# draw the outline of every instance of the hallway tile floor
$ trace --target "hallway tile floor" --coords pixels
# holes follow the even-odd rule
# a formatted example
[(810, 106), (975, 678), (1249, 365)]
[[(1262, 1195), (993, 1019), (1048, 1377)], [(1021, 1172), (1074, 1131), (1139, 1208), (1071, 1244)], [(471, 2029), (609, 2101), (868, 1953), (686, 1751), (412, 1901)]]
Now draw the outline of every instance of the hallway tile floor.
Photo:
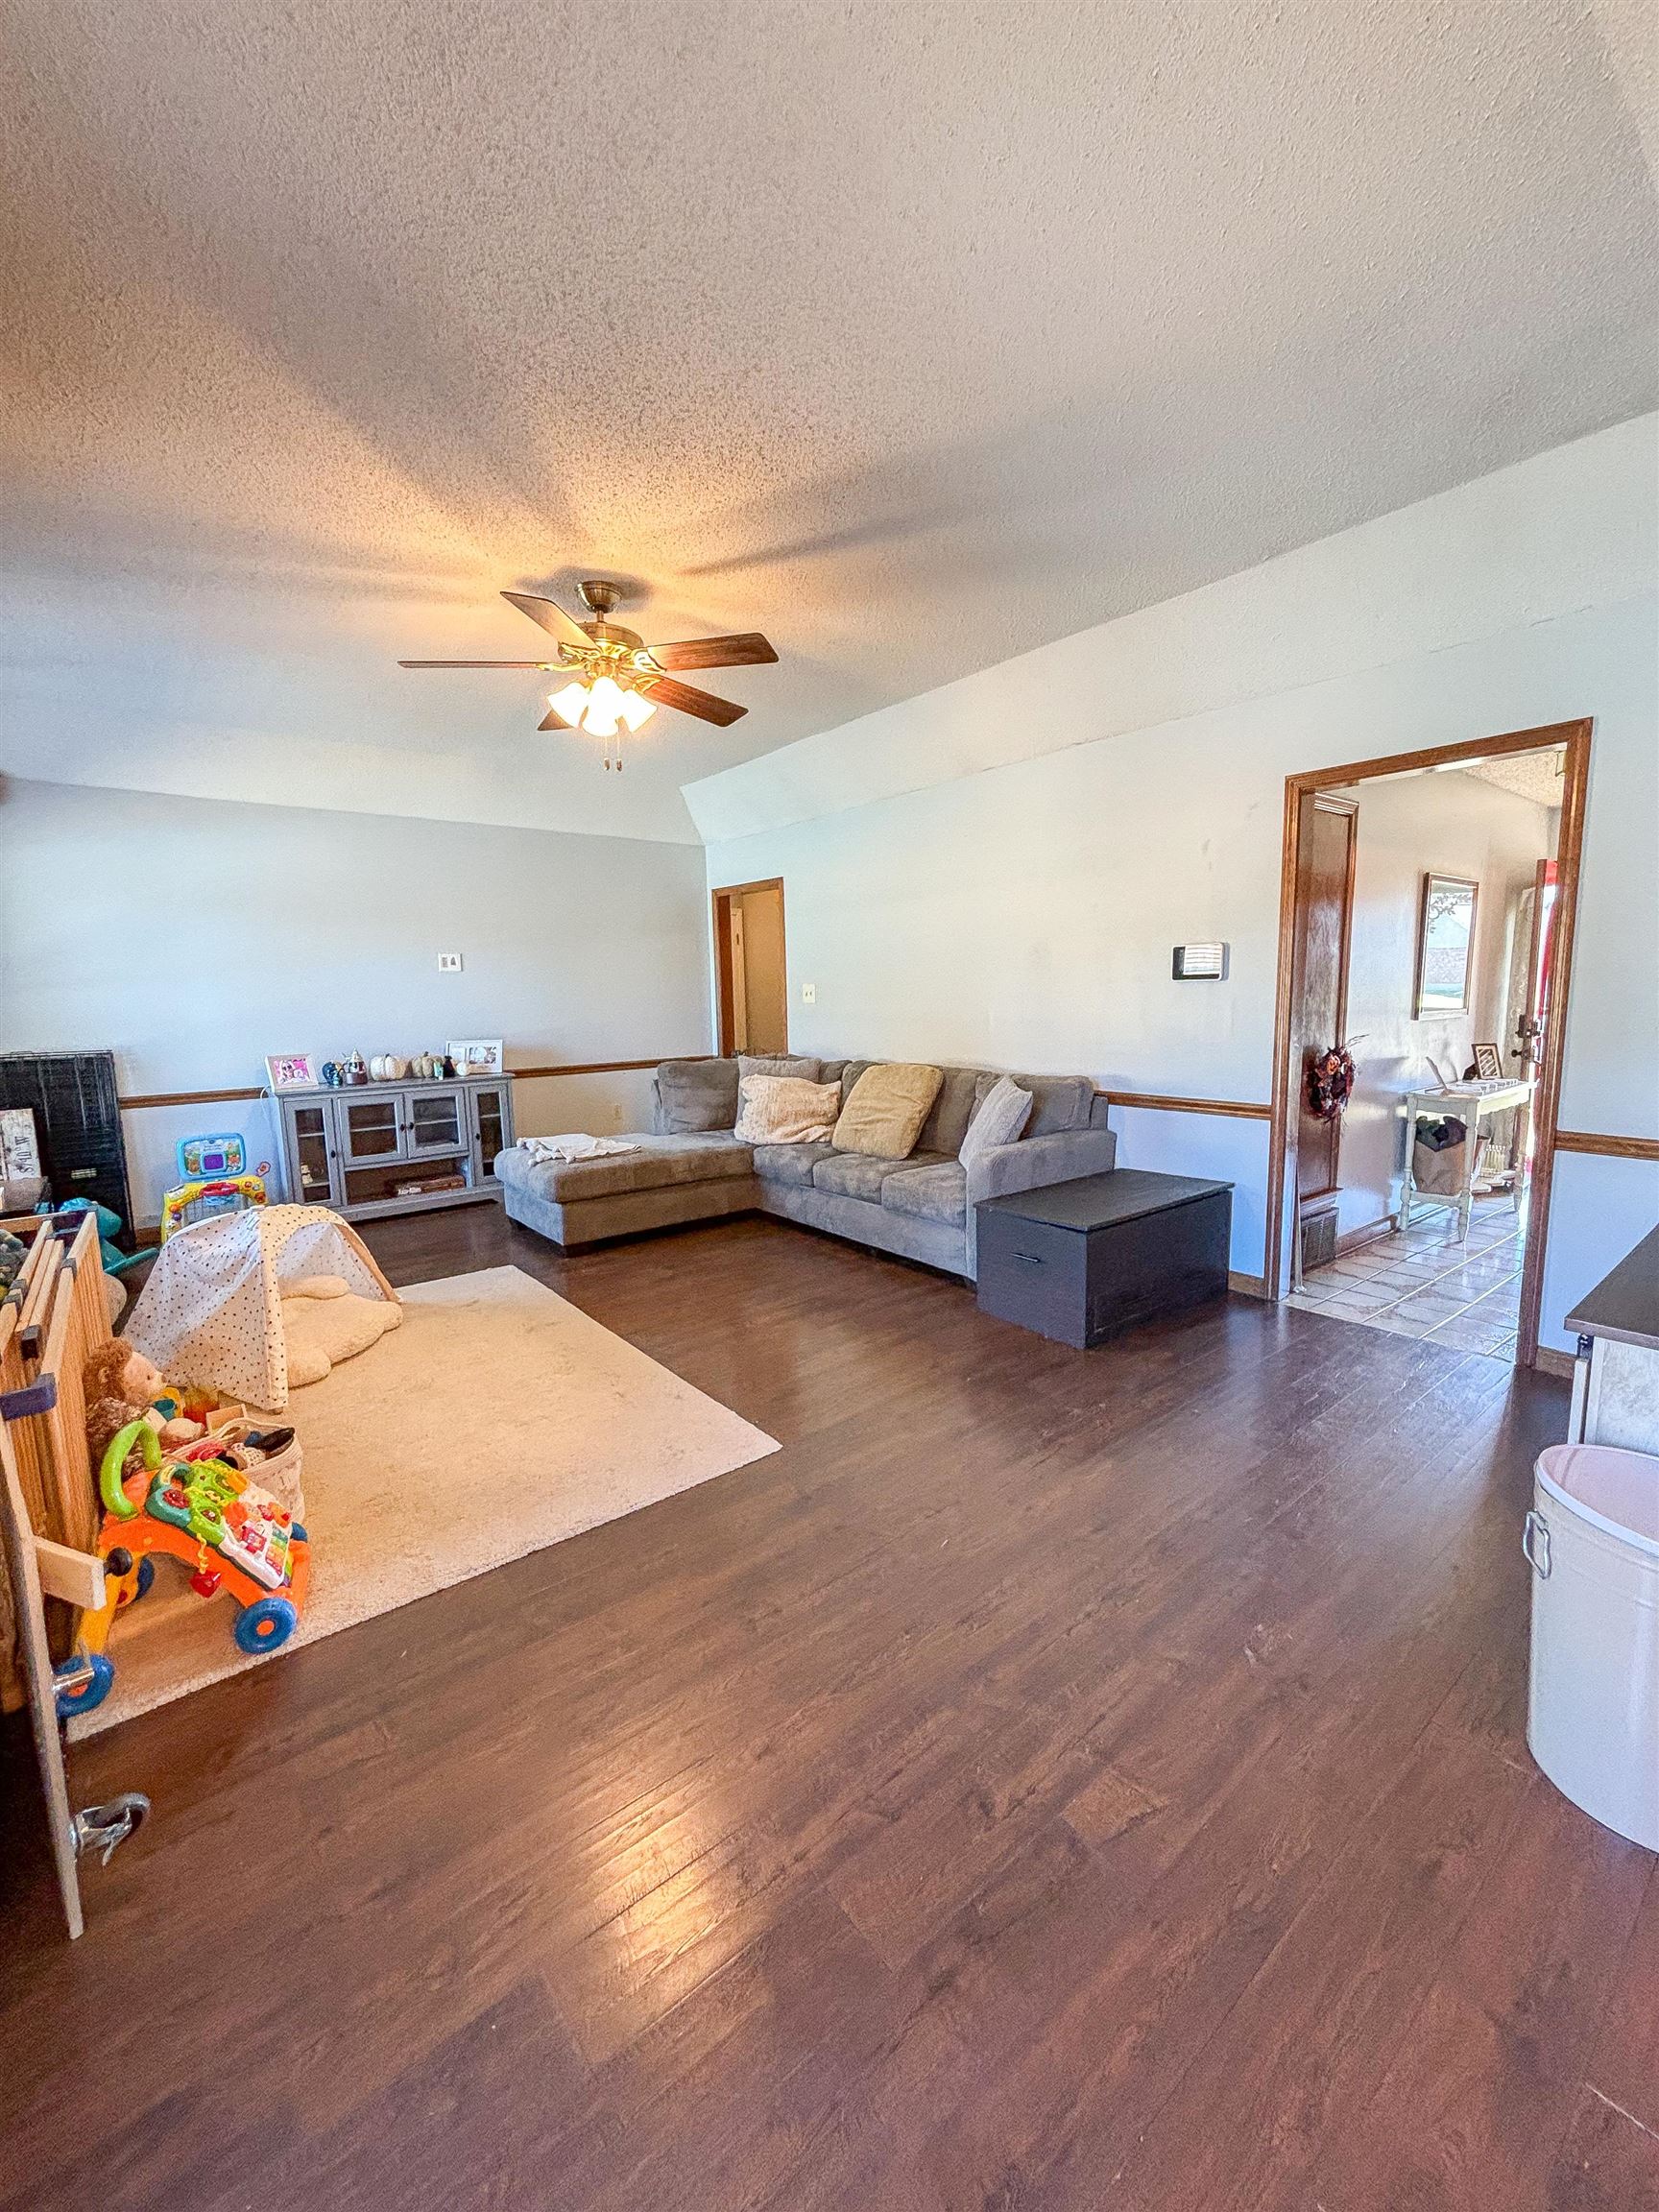
[(1407, 1233), (1386, 1235), (1310, 1273), (1287, 1302), (1331, 1317), (1514, 1361), (1526, 1221), (1506, 1193), (1476, 1202), (1467, 1241), (1457, 1240), (1455, 1214), (1441, 1212), (1420, 1217)]

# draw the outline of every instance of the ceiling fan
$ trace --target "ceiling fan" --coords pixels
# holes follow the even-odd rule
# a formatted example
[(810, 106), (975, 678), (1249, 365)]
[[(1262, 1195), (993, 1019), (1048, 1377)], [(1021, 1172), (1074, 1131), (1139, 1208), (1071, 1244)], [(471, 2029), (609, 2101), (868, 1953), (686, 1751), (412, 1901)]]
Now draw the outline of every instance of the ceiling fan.
[(552, 659), (515, 661), (400, 661), (403, 668), (486, 668), (535, 669), (570, 678), (548, 697), (548, 711), (538, 729), (584, 730), (605, 741), (605, 767), (621, 769), (621, 733), (637, 732), (661, 705), (723, 727), (737, 721), (747, 709), (675, 680), (669, 671), (776, 662), (778, 655), (764, 635), (746, 633), (647, 646), (637, 633), (608, 620), (624, 592), (615, 581), (589, 578), (576, 588), (591, 618), (580, 623), (548, 598), (508, 590), (501, 595), (557, 640)]

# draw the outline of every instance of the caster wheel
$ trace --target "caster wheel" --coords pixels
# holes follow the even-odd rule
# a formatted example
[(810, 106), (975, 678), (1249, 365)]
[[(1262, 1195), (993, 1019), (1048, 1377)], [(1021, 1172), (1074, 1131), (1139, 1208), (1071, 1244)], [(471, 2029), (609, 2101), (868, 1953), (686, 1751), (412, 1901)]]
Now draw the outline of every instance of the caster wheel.
[(112, 1662), (103, 1653), (91, 1654), (88, 1662), (89, 1671), (87, 1679), (78, 1685), (60, 1687), (56, 1694), (56, 1708), (58, 1719), (65, 1721), (77, 1716), (96, 1709), (106, 1698), (113, 1682), (114, 1671)]
[(233, 1634), (238, 1647), (245, 1652), (256, 1654), (276, 1649), (286, 1642), (297, 1623), (298, 1615), (293, 1603), (278, 1595), (257, 1600), (242, 1610), (234, 1624)]
[(134, 1593), (134, 1601), (147, 1594), (154, 1582), (156, 1572), (156, 1564), (153, 1557), (145, 1556), (139, 1561)]

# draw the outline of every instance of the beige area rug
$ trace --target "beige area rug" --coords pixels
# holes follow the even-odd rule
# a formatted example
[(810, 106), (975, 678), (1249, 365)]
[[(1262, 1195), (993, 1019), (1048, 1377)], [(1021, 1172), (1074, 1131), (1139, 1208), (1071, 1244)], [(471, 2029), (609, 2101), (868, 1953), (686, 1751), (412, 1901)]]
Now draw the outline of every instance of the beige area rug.
[[(252, 1666), (279, 1665), (293, 1649), (761, 1458), (779, 1444), (516, 1268), (498, 1267), (406, 1287), (404, 1325), (318, 1383), (294, 1393), (286, 1417), (297, 1428), (303, 1452), (304, 1520), (313, 1545), (307, 1608), (283, 1651), (252, 1659), (232, 1641), (233, 1599), (195, 1598), (181, 1564), (161, 1557), (151, 1593), (118, 1620), (108, 1647), (116, 1676), (105, 1704), (71, 1726), (78, 1739)], [(463, 1430), (438, 1425), (444, 1409), (463, 1408)]]

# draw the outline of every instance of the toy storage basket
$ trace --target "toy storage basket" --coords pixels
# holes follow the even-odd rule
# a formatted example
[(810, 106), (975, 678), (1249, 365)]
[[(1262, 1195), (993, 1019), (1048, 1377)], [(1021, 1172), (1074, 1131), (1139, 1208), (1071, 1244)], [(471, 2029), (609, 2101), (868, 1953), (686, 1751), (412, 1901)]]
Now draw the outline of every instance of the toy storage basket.
[[(285, 1449), (253, 1464), (247, 1471), (252, 1481), (276, 1496), (290, 1512), (302, 1519), (304, 1508), (302, 1489), (302, 1451), (297, 1434)], [(250, 1433), (280, 1426), (268, 1417), (252, 1420), (241, 1407), (224, 1410), (209, 1419), (209, 1433), (228, 1445), (240, 1444)]]
[(1659, 1458), (1599, 1445), (1563, 1445), (1546, 1449), (1536, 1463), (1533, 1509), (1527, 1516), (1523, 1543), (1532, 1573), (1528, 1744), (1540, 1767), (1565, 1795), (1607, 1828), (1651, 1850), (1659, 1850)]

